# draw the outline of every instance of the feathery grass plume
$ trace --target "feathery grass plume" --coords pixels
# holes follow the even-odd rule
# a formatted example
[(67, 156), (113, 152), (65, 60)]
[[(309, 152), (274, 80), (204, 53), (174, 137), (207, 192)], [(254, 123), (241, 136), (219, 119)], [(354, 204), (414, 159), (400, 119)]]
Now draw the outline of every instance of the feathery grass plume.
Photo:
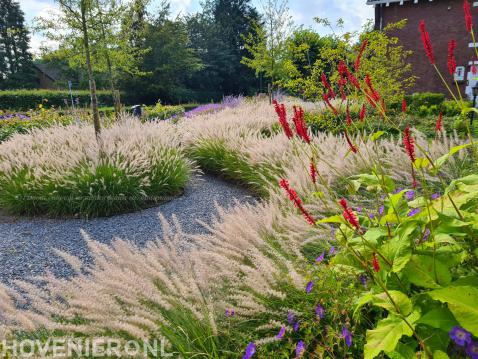
[(0, 145), (0, 205), (10, 212), (17, 214), (79, 215), (87, 217), (96, 216), (105, 216), (130, 210), (136, 210), (152, 203), (157, 203), (180, 192), (185, 185), (194, 166), (184, 155), (178, 134), (172, 125), (164, 123), (152, 123), (142, 124), (132, 119), (125, 119), (104, 130), (101, 137), (101, 149), (90, 126), (80, 125), (60, 126), (33, 130), (28, 134), (18, 134)]

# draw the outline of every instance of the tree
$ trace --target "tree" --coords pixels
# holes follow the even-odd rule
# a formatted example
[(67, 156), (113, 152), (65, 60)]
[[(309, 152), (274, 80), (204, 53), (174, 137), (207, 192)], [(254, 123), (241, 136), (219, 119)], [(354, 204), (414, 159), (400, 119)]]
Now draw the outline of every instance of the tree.
[(71, 65), (76, 63), (86, 67), (88, 76), (94, 127), (98, 139), (101, 131), (96, 90), (96, 84), (93, 72), (92, 51), (91, 43), (93, 30), (98, 28), (95, 20), (98, 15), (95, 11), (97, 9), (96, 4), (96, 0), (57, 0), (60, 12), (57, 17), (49, 19), (41, 18), (37, 19), (39, 25), (39, 29), (43, 30), (47, 38), (60, 42), (59, 54), (67, 54)]
[(169, 19), (170, 11), (168, 3), (163, 3), (155, 18), (145, 23), (145, 28), (142, 40), (143, 46), (150, 50), (143, 55), (138, 69), (145, 75), (141, 77), (133, 76), (124, 76), (122, 83), (123, 88), (130, 92), (131, 98), (137, 101), (155, 102), (159, 99), (168, 102), (181, 102), (189, 99), (190, 95), (186, 85), (194, 73), (202, 69), (202, 64), (195, 51), (191, 46), (186, 23), (180, 19)]
[(243, 63), (256, 71), (256, 75), (264, 74), (271, 80), (271, 91), (276, 84), (276, 80), (281, 78), (285, 73), (286, 49), (286, 42), (292, 28), (292, 22), (289, 13), (288, 0), (263, 0), (262, 5), (262, 17), (263, 21), (261, 24), (257, 23), (253, 32), (249, 33), (245, 38), (245, 48), (249, 51), (249, 56), (244, 56), (242, 60)]
[(29, 33), (24, 24), (24, 14), (20, 8), (20, 6), (17, 2), (10, 0), (2, 0), (0, 3), (0, 88), (29, 88), (36, 87), (37, 83), (33, 66), (32, 57), (29, 51)]

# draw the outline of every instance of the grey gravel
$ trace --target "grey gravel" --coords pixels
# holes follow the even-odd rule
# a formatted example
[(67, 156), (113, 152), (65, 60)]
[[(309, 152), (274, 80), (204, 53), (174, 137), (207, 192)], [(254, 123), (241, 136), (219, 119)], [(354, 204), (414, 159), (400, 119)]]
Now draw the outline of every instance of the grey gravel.
[(58, 276), (67, 277), (73, 274), (71, 270), (54, 252), (55, 248), (72, 254), (86, 262), (91, 261), (86, 244), (80, 233), (80, 229), (84, 230), (95, 240), (108, 244), (115, 238), (127, 239), (140, 246), (161, 236), (161, 225), (158, 218), (158, 213), (162, 213), (169, 221), (174, 213), (177, 216), (185, 233), (201, 233), (205, 231), (204, 227), (199, 224), (198, 219), (209, 224), (216, 211), (214, 206), (215, 202), (226, 207), (233, 206), (236, 200), (242, 203), (255, 201), (247, 190), (241, 188), (210, 176), (194, 175), (191, 179), (182, 196), (155, 207), (136, 212), (105, 218), (98, 218), (89, 220), (79, 219), (14, 218), (0, 215), (0, 282), (9, 283), (17, 279), (27, 279), (32, 276), (42, 275), (47, 269)]

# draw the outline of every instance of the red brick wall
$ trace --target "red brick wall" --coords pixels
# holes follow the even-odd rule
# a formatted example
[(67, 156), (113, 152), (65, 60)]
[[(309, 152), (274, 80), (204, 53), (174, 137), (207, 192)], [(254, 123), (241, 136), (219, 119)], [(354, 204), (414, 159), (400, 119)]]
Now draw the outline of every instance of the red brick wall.
[[(419, 77), (414, 88), (409, 92), (418, 92), (427, 91), (448, 93), (432, 66), (430, 65), (424, 52), (418, 28), (420, 20), (425, 20), (434, 49), (437, 64), (451, 86), (455, 86), (452, 78), (449, 74), (447, 68), (447, 55), (448, 41), (454, 38), (457, 42), (456, 56), (457, 66), (465, 66), (467, 74), (470, 69), (469, 61), (476, 60), (473, 49), (468, 46), (472, 41), (470, 36), (466, 30), (463, 12), (463, 0), (419, 0), (417, 4), (413, 4), (413, 0), (408, 0), (402, 6), (398, 3), (391, 3), (388, 7), (384, 5), (376, 7), (376, 26), (380, 25), (380, 12), (382, 19), (382, 26), (406, 18), (408, 21), (406, 27), (394, 34), (399, 37), (401, 43), (406, 49), (414, 51), (409, 61), (413, 64), (414, 74)], [(478, 22), (478, 7), (473, 7), (471, 0), (470, 4), (474, 20)], [(463, 91), (466, 85), (464, 82), (461, 86)]]

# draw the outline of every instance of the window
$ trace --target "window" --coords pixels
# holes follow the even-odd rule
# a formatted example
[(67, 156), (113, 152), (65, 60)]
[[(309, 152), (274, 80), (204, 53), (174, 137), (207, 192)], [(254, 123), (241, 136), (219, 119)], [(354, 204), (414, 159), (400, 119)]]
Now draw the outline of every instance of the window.
[(457, 81), (464, 81), (465, 77), (465, 67), (463, 66), (458, 66), (456, 69), (454, 76), (454, 79)]

